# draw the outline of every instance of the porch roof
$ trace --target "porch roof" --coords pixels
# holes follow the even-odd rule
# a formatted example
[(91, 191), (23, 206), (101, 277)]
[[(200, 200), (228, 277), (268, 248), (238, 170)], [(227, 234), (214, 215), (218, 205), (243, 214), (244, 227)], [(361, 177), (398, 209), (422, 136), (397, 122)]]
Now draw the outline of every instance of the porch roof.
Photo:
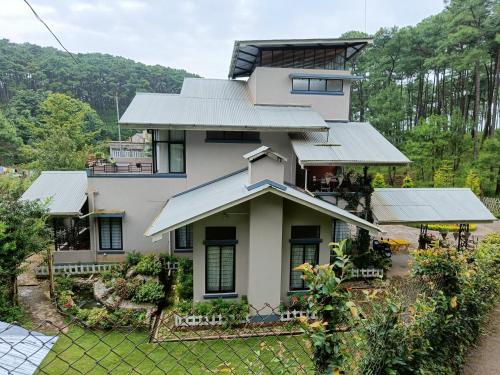
[(248, 171), (245, 169), (223, 177), (173, 196), (167, 203), (145, 233), (146, 236), (152, 236), (154, 241), (160, 239), (163, 234), (199, 220), (266, 193), (273, 193), (333, 217), (373, 232), (381, 232), (377, 226), (329, 203), (314, 197), (294, 187), (282, 185), (270, 180), (264, 180), (248, 186)]
[(328, 133), (315, 133), (311, 132), (303, 133), (296, 133), (291, 135), (293, 148), (300, 165), (304, 166), (311, 165), (401, 165), (409, 164), (410, 160), (394, 146), (380, 133), (370, 123), (352, 122), (326, 122), (329, 128)]
[(475, 194), (469, 188), (377, 188), (372, 196), (372, 203), (373, 213), (378, 224), (392, 224), (411, 223), (418, 224), (441, 223), (479, 223), (492, 222), (496, 219)]
[(49, 216), (78, 216), (82, 207), (85, 203), (87, 199), (87, 175), (85, 171), (43, 171), (41, 174), (23, 194), (19, 200), (33, 201), (38, 200), (43, 202), (48, 201)]
[(133, 128), (223, 130), (254, 131), (326, 131), (327, 126), (321, 116), (309, 106), (265, 105), (254, 105), (247, 82), (241, 81), (218, 79), (204, 79), (186, 78), (180, 94), (137, 93), (120, 120), (121, 126)]

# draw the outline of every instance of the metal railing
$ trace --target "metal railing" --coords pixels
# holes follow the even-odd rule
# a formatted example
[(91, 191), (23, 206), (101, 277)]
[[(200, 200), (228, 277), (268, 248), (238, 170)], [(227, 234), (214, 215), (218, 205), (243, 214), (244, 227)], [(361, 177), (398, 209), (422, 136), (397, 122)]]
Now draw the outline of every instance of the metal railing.
[(104, 164), (100, 164), (92, 165), (88, 167), (92, 175), (99, 174), (111, 174), (126, 173), (137, 174), (153, 174), (153, 163), (137, 163), (133, 164), (123, 163), (106, 163)]

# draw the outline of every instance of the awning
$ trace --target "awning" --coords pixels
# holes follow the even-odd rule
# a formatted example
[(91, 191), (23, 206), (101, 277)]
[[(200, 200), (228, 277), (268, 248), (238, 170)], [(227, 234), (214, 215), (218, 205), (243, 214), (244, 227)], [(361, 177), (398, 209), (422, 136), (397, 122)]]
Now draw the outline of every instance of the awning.
[(245, 169), (178, 194), (170, 199), (145, 233), (146, 236), (153, 236), (153, 240), (159, 240), (163, 234), (202, 219), (236, 205), (250, 200), (263, 194), (272, 193), (356, 226), (367, 230), (373, 233), (381, 231), (378, 227), (330, 203), (323, 201), (293, 187), (280, 184), (267, 179), (252, 185), (247, 185), (249, 172)]
[(328, 133), (309, 132), (305, 133), (296, 133), (291, 135), (293, 149), (301, 166), (324, 166), (333, 165), (337, 166), (348, 165), (404, 165), (409, 164), (410, 160), (393, 145), (369, 123), (351, 122), (327, 122), (329, 129)]
[(495, 221), (496, 219), (475, 194), (469, 188), (377, 188), (372, 196), (372, 208), (377, 224), (405, 224), (409, 223), (418, 224), (445, 223), (455, 224), (478, 223), (486, 223)]
[(77, 216), (81, 215), (81, 209), (87, 199), (87, 175), (85, 171), (44, 171), (21, 196), (20, 200), (48, 202), (49, 215), (54, 216)]

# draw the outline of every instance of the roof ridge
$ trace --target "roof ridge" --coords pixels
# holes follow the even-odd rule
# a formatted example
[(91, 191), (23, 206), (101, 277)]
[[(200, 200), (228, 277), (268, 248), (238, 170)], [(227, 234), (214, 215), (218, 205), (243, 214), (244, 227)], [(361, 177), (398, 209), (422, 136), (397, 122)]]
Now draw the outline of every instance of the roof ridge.
[(174, 198), (196, 190), (220, 181), (233, 176), (247, 171), (249, 169), (246, 167), (241, 169), (219, 177), (196, 186), (182, 192), (176, 194), (171, 197)]

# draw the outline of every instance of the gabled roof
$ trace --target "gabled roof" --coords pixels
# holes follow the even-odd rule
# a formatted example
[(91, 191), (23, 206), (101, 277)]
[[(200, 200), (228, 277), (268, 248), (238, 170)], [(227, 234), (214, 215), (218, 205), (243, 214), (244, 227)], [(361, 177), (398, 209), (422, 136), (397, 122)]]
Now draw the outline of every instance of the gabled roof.
[(475, 194), (468, 188), (377, 188), (372, 196), (372, 203), (373, 213), (378, 224), (419, 223), (471, 223), (492, 222), (496, 219)]
[(312, 132), (291, 134), (293, 150), (297, 156), (299, 164), (303, 166), (312, 165), (398, 165), (410, 163), (410, 160), (393, 145), (369, 123), (353, 122), (327, 122), (329, 129), (328, 133), (317, 133)]
[(44, 201), (49, 200), (48, 208), (50, 215), (57, 216), (76, 216), (80, 214), (80, 211), (87, 199), (87, 175), (85, 171), (44, 171), (23, 194), (20, 199), (31, 201), (37, 200)]
[(309, 106), (261, 105), (254, 105), (246, 82), (227, 80), (186, 78), (180, 95), (171, 94), (137, 93), (120, 120), (120, 124), (126, 127), (136, 128), (187, 129), (218, 130), (222, 129), (235, 130), (255, 130), (262, 131), (271, 130), (294, 131), (323, 131), (327, 129), (327, 125), (319, 114)]
[(259, 159), (263, 156), (266, 155), (270, 156), (276, 160), (280, 160), (286, 163), (287, 159), (287, 158), (276, 152), (271, 149), (270, 147), (266, 146), (262, 146), (248, 153), (244, 155), (243, 154), (243, 158), (248, 160), (250, 162), (255, 161), (253, 160)]
[(232, 78), (249, 76), (254, 70), (259, 63), (261, 50), (271, 50), (275, 49), (284, 50), (288, 49), (309, 48), (321, 49), (339, 47), (346, 47), (346, 59), (348, 60), (360, 51), (363, 47), (372, 42), (372, 38), (357, 38), (345, 39), (323, 38), (317, 39), (285, 39), (263, 40), (257, 40), (235, 41), (228, 76)]
[(259, 183), (248, 186), (248, 170), (243, 170), (176, 195), (170, 199), (148, 229), (144, 235), (160, 238), (162, 234), (199, 220), (236, 205), (250, 200), (263, 194), (272, 193), (306, 206), (310, 208), (373, 232), (380, 231), (378, 227), (334, 205), (311, 196), (308, 194), (293, 187), (280, 184), (265, 179)]

